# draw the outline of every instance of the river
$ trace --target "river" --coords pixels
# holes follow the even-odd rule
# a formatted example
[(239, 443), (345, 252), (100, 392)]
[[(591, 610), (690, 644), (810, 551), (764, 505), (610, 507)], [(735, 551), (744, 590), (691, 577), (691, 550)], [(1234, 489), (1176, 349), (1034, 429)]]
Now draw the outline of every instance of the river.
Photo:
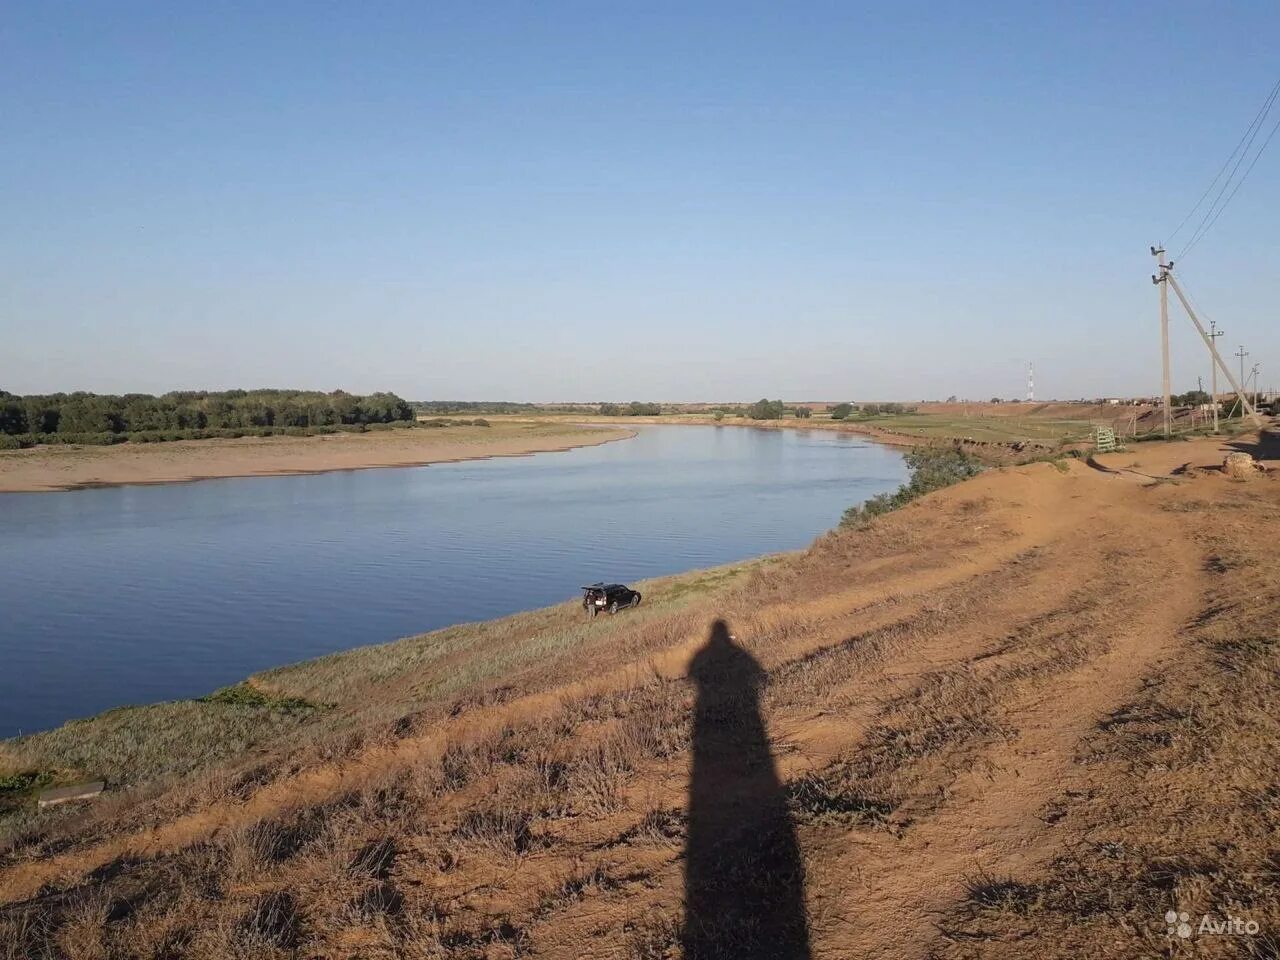
[(119, 705), (198, 696), (268, 667), (574, 598), (582, 582), (639, 580), (803, 546), (837, 523), (843, 508), (898, 485), (906, 475), (900, 454), (856, 437), (829, 432), (701, 426), (641, 426), (636, 438), (564, 452), (419, 467), (0, 496), (0, 737), (35, 731)]

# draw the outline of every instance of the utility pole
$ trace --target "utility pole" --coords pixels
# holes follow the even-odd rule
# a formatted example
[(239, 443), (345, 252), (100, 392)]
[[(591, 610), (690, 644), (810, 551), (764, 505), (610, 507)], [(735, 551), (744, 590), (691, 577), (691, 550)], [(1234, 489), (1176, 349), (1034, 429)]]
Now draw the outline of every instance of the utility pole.
[(1242, 388), (1218, 353), (1214, 344), (1200, 322), (1193, 308), (1181, 290), (1172, 272), (1172, 264), (1163, 264), (1161, 280), (1153, 277), (1153, 281), (1164, 285), (1171, 286), (1213, 356), (1214, 360), (1238, 395), (1242, 404), (1256, 426), (1261, 428), (1263, 424), (1256, 410), (1245, 395)]
[[(1237, 352), (1234, 355), (1238, 357), (1240, 366), (1240, 381), (1242, 388), (1245, 384), (1244, 365), (1244, 359), (1250, 354), (1240, 345)], [(1238, 404), (1241, 396), (1236, 402), (1233, 402), (1232, 413)]]
[(1225, 332), (1216, 330), (1216, 321), (1211, 320), (1209, 337), (1211, 346), (1210, 350), (1211, 370), (1211, 387), (1212, 393), (1211, 402), (1213, 417), (1213, 431), (1216, 435), (1219, 431), (1217, 388), (1217, 366), (1213, 361), (1213, 345), (1219, 337), (1224, 336)]
[(1168, 308), (1168, 264), (1163, 246), (1157, 248), (1153, 246), (1151, 250), (1152, 255), (1157, 258), (1159, 273), (1151, 279), (1160, 289), (1160, 311), (1162, 362), (1162, 383), (1164, 434), (1167, 439), (1171, 434), (1171, 401)]

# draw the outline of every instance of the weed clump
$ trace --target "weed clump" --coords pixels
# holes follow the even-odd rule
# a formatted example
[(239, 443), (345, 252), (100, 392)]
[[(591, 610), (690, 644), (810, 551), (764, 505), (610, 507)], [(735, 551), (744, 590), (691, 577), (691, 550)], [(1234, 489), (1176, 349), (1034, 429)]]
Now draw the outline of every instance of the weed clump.
[(303, 698), (297, 697), (273, 697), (246, 683), (238, 683), (218, 690), (202, 698), (199, 702), (252, 707), (265, 707), (288, 712), (309, 712), (316, 710), (316, 705)]
[(53, 773), (49, 771), (27, 771), (0, 777), (0, 797), (25, 793), (31, 790), (46, 786), (53, 781)]

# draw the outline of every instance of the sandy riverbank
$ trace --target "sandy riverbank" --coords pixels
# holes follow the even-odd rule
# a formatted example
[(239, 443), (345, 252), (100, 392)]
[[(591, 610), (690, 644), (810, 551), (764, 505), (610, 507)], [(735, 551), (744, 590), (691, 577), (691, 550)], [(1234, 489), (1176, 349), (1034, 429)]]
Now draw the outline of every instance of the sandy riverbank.
[(109, 446), (52, 446), (0, 453), (0, 492), (44, 492), (113, 485), (185, 482), (201, 479), (299, 474), (385, 467), (399, 467), (566, 450), (635, 436), (634, 430), (567, 423), (498, 422), (489, 427), (463, 426), (307, 437), (277, 437), (203, 440)]

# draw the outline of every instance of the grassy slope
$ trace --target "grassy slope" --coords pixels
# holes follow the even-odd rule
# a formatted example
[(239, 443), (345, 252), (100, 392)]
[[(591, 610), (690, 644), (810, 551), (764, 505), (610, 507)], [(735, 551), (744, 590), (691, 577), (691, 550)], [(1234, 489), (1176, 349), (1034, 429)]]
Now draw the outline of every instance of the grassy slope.
[[(48, 731), (0, 741), (0, 778), (21, 774), (41, 775), (40, 781), (0, 795), (0, 848), (38, 827), (43, 819), (30, 810), (29, 797), (38, 787), (103, 777), (113, 788), (160, 784), (231, 762), (242, 763), (282, 744), (306, 744), (323, 752), (344, 735), (393, 723), (405, 716), (444, 711), (463, 692), (477, 698), (487, 685), (519, 683), (532, 666), (543, 672), (570, 656), (576, 657), (610, 643), (613, 633), (607, 621), (585, 621), (577, 601), (489, 621), (460, 625), (384, 644), (366, 646), (270, 670), (208, 698), (120, 708)], [(647, 602), (627, 615), (628, 626), (658, 622), (696, 602), (711, 601), (748, 572), (778, 562), (778, 557), (762, 559), (637, 583)], [(42, 816), (54, 820), (65, 814), (55, 809)]]

